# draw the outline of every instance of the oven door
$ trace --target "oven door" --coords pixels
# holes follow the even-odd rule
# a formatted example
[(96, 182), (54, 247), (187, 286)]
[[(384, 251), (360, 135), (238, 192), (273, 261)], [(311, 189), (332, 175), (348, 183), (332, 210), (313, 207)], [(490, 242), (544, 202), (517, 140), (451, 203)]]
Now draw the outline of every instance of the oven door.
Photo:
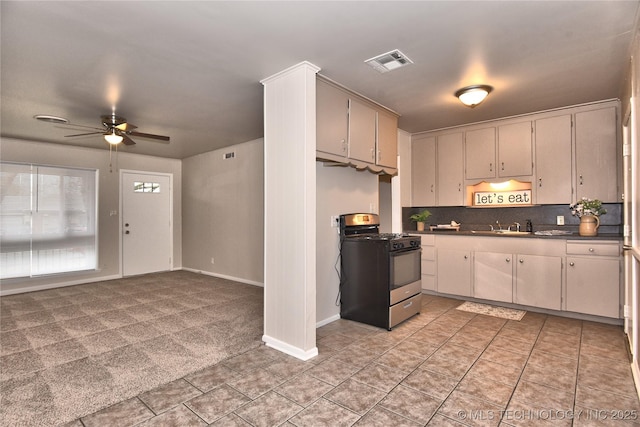
[(411, 297), (421, 292), (421, 248), (418, 247), (400, 251), (390, 252), (390, 304), (392, 305)]

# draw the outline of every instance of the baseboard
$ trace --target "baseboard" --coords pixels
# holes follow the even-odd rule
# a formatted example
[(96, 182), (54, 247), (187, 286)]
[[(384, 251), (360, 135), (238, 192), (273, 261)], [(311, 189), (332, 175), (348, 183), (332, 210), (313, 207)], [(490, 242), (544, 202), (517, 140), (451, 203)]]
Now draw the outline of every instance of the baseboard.
[(637, 361), (633, 360), (631, 364), (631, 366), (632, 374), (636, 390), (636, 394), (637, 392), (639, 399), (640, 397), (640, 369), (638, 365)]
[(265, 287), (263, 283), (236, 277), (227, 275), (195, 269), (190, 268), (186, 267), (181, 267), (182, 270), (201, 274), (225, 279), (243, 283), (261, 287)]
[(292, 356), (304, 361), (308, 360), (318, 355), (318, 350), (316, 346), (310, 350), (306, 351), (266, 335), (263, 335), (262, 339), (265, 343), (268, 346), (284, 353)]
[(45, 284), (7, 290), (0, 289), (0, 296), (4, 296), (23, 293), (45, 290), (64, 287), (111, 280), (119, 279), (123, 277), (120, 275), (111, 275), (109, 276), (103, 276), (95, 278), (87, 278), (69, 281), (60, 282), (51, 284)]
[(322, 320), (316, 323), (316, 328), (318, 328), (333, 322), (340, 319), (340, 315), (338, 314), (335, 315), (330, 317)]

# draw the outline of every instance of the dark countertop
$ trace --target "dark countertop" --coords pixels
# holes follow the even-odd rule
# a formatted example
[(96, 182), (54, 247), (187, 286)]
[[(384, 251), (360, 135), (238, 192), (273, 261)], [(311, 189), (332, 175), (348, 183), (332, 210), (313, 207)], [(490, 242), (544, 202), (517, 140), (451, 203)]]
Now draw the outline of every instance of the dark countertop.
[(454, 236), (473, 236), (486, 237), (509, 238), (535, 238), (554, 239), (577, 240), (610, 240), (623, 241), (623, 236), (619, 234), (598, 233), (598, 236), (590, 237), (584, 236), (580, 236), (578, 232), (572, 232), (571, 234), (555, 235), (537, 235), (533, 233), (528, 234), (526, 233), (503, 233), (493, 233), (485, 231), (477, 232), (460, 230), (460, 231), (447, 230), (429, 231), (404, 230), (405, 233), (414, 234), (426, 234)]

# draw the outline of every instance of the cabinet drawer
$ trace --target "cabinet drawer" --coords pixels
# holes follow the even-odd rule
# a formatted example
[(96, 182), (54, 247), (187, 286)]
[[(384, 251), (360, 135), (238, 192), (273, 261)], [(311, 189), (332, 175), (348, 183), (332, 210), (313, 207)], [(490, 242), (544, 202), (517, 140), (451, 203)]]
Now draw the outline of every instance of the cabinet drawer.
[(620, 256), (620, 248), (618, 242), (579, 241), (567, 241), (567, 248), (566, 250), (567, 254), (576, 255), (586, 255), (607, 256), (616, 257)]
[(424, 276), (426, 274), (431, 275), (435, 275), (436, 273), (436, 264), (435, 260), (427, 260), (423, 259), (421, 262), (421, 272)]
[(421, 244), (424, 246), (431, 246), (435, 245), (435, 235), (431, 234), (429, 235), (421, 235)]
[(435, 247), (431, 246), (423, 246), (422, 249), (422, 253), (421, 257), (423, 261), (424, 260), (435, 261), (436, 257)]

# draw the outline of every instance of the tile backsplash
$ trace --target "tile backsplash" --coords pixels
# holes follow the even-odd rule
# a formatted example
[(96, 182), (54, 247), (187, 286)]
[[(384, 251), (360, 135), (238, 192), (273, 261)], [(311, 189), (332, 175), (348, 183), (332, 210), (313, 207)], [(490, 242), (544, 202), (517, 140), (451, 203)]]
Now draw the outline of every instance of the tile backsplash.
[[(501, 207), (493, 208), (459, 207), (402, 207), (403, 231), (416, 231), (416, 224), (409, 219), (411, 215), (427, 208), (432, 214), (427, 221), (427, 225), (448, 224), (453, 220), (461, 224), (461, 230), (465, 231), (472, 230), (489, 230), (491, 225), (496, 226), (496, 220), (506, 229), (510, 224), (517, 222), (521, 224), (521, 228), (524, 232), (527, 219), (530, 219), (533, 225), (533, 231), (557, 229), (578, 232), (579, 218), (572, 215), (568, 204), (561, 205), (540, 205), (524, 207)], [(600, 217), (601, 224), (598, 233), (609, 234), (622, 234), (623, 218), (622, 211), (623, 207), (621, 203), (602, 204), (608, 213)], [(564, 216), (565, 225), (557, 225), (557, 216)]]

